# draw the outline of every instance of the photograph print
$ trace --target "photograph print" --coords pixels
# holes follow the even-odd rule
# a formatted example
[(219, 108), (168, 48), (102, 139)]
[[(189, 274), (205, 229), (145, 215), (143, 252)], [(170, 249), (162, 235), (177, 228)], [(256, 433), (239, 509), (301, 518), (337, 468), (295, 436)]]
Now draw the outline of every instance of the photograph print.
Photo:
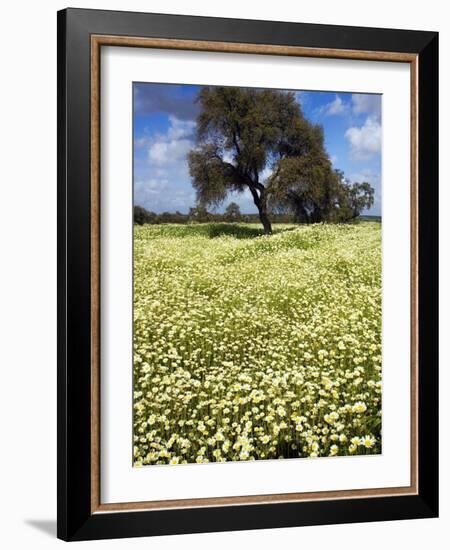
[(133, 467), (220, 462), (379, 455), (382, 451), (382, 328), (381, 94), (165, 84), (137, 82), (133, 84), (133, 245), (134, 249), (133, 358)]

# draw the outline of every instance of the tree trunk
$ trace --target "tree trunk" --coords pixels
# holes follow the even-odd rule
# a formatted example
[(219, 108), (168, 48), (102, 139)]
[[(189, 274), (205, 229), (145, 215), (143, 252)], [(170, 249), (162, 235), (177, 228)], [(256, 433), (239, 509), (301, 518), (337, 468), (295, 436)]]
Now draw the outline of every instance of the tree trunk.
[(272, 234), (272, 228), (270, 220), (268, 216), (267, 209), (267, 198), (265, 190), (261, 191), (257, 201), (255, 203), (258, 209), (260, 220), (263, 226), (265, 235), (269, 235)]
[(254, 186), (249, 186), (249, 188), (253, 197), (254, 203), (258, 209), (259, 217), (264, 229), (264, 234), (268, 235), (272, 234), (272, 228), (270, 220), (268, 216), (267, 209), (267, 197), (265, 189), (260, 190), (259, 195)]
[(260, 220), (263, 226), (265, 235), (268, 235), (272, 234), (272, 228), (270, 220), (265, 209), (259, 209), (259, 214)]

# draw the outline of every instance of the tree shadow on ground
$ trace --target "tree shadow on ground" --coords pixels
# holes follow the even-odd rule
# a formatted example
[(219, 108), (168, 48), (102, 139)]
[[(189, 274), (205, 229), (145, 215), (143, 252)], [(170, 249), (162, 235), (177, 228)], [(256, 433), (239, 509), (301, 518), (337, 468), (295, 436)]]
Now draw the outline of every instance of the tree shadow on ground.
[[(202, 230), (209, 238), (216, 238), (224, 236), (230, 236), (239, 239), (250, 239), (264, 235), (263, 229), (252, 225), (237, 224), (229, 223), (217, 223), (215, 224), (207, 224), (203, 225)], [(278, 228), (275, 224), (273, 227), (273, 233), (275, 234), (295, 229), (295, 227), (286, 227)]]
[(219, 224), (208, 224), (204, 226), (205, 232), (211, 238), (215, 238), (225, 236), (229, 236), (240, 239), (254, 238), (264, 234), (264, 230), (256, 227), (247, 226), (230, 223), (221, 223)]

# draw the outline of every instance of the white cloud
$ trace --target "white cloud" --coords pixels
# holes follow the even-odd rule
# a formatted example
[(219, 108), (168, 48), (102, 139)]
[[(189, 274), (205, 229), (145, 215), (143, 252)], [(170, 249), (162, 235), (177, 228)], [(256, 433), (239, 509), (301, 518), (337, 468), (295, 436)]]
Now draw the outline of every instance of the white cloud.
[(351, 155), (354, 160), (364, 160), (370, 158), (381, 150), (381, 126), (377, 119), (374, 117), (369, 116), (362, 127), (352, 127), (348, 129), (345, 134), (346, 138), (349, 140), (351, 148)]
[(134, 143), (136, 148), (148, 150), (150, 160), (158, 162), (164, 162), (167, 154), (178, 148), (176, 142), (182, 140), (192, 141), (196, 125), (195, 121), (185, 120), (180, 120), (173, 116), (169, 116), (169, 127), (166, 133), (162, 134), (157, 134), (153, 136), (148, 136), (148, 128), (145, 129), (143, 135), (135, 139)]
[(350, 181), (355, 182), (367, 182), (375, 186), (379, 186), (381, 180), (380, 173), (371, 168), (367, 168), (358, 172), (352, 173), (349, 176)]
[(181, 188), (166, 180), (149, 178), (136, 181), (134, 185), (134, 203), (143, 206), (149, 210), (157, 212), (170, 211), (172, 212), (176, 210), (187, 212), (188, 208), (195, 203), (195, 193), (192, 188), (186, 186)]
[(134, 199), (135, 203), (143, 206), (152, 205), (164, 189), (168, 184), (167, 180), (163, 180), (150, 178), (146, 180), (142, 179), (135, 181), (134, 186)]
[(298, 91), (294, 93), (297, 101), (300, 105), (302, 108), (306, 105), (308, 104), (310, 98), (309, 97), (309, 92), (302, 91)]
[(341, 115), (347, 112), (349, 107), (347, 103), (344, 102), (340, 96), (336, 94), (335, 99), (332, 101), (324, 105), (317, 109), (317, 114), (320, 115), (326, 116)]
[(335, 164), (337, 162), (338, 158), (338, 156), (334, 154), (335, 155), (331, 155), (330, 160), (332, 164)]
[(153, 138), (149, 144), (148, 153), (149, 162), (159, 166), (176, 163), (181, 161), (185, 162), (187, 154), (193, 146), (193, 132), (195, 128), (195, 122), (191, 121), (183, 121), (171, 116), (169, 119), (169, 128), (165, 134), (159, 134)]
[(267, 165), (261, 173), (259, 179), (263, 182), (272, 175), (273, 171), (274, 170), (270, 167), (268, 166)]
[(352, 94), (352, 110), (354, 114), (361, 114), (366, 113), (371, 116), (379, 119), (381, 115), (381, 96), (378, 94)]
[(188, 168), (187, 155), (194, 146), (194, 139), (195, 121), (183, 120), (170, 116), (167, 131), (147, 138), (144, 144), (147, 151), (147, 163), (139, 168), (139, 175), (136, 179), (134, 189), (135, 203), (143, 206), (149, 210), (158, 212), (179, 210), (185, 213), (195, 202), (195, 193), (190, 183)]
[(148, 137), (144, 136), (138, 138), (136, 138), (134, 142), (136, 148), (144, 148), (148, 146), (149, 142), (149, 141)]
[(160, 141), (152, 144), (149, 149), (148, 153), (150, 161), (158, 165), (164, 165), (182, 160), (186, 160), (187, 153), (189, 152), (193, 145), (192, 141), (185, 139), (174, 139), (169, 141)]
[(195, 129), (196, 125), (195, 121), (184, 120), (180, 120), (173, 116), (169, 116), (170, 126), (167, 133), (168, 140), (177, 140), (183, 138), (191, 138)]
[(327, 114), (330, 115), (336, 115), (344, 113), (346, 109), (346, 105), (342, 100), (340, 96), (336, 95), (335, 99), (330, 103), (328, 104), (327, 109)]
[(225, 150), (227, 151), (224, 151), (223, 156), (222, 154), (223, 161), (228, 163), (233, 164), (234, 160), (233, 158), (233, 154), (229, 151)]
[(168, 211), (176, 210), (187, 213), (189, 207), (194, 205), (196, 200), (195, 191), (191, 188), (189, 189), (179, 189), (172, 193), (172, 195), (166, 199), (166, 205), (168, 202), (169, 206)]

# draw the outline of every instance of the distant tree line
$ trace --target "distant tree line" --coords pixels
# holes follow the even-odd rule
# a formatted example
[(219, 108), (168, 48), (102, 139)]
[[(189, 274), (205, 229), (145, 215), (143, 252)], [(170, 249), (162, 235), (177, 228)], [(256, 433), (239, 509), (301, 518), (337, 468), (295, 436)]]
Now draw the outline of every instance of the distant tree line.
[[(163, 212), (159, 214), (148, 210), (143, 207), (138, 205), (134, 206), (134, 223), (139, 225), (148, 224), (158, 224), (173, 223), (180, 224), (197, 223), (220, 222), (260, 223), (260, 218), (258, 213), (242, 214), (239, 207), (236, 203), (230, 203), (223, 213), (210, 212), (203, 206), (190, 207), (188, 214), (184, 214), (178, 211), (174, 212)], [(280, 208), (277, 210), (270, 210), (270, 216), (273, 223), (308, 223), (312, 220), (307, 220), (303, 219), (294, 212), (288, 210), (284, 211)], [(381, 216), (368, 216), (360, 215), (358, 218), (375, 221), (381, 221)]]
[[(134, 206), (134, 223), (139, 225), (148, 224), (153, 224), (176, 223), (180, 224), (195, 223), (220, 222), (226, 222), (257, 223), (260, 221), (259, 214), (242, 214), (239, 207), (236, 203), (232, 202), (227, 207), (223, 213), (216, 213), (210, 212), (203, 206), (198, 205), (190, 208), (188, 213), (184, 214), (178, 211), (174, 212), (165, 212), (158, 214), (138, 205)], [(271, 217), (274, 223), (295, 223), (295, 217), (293, 213), (274, 212)]]

